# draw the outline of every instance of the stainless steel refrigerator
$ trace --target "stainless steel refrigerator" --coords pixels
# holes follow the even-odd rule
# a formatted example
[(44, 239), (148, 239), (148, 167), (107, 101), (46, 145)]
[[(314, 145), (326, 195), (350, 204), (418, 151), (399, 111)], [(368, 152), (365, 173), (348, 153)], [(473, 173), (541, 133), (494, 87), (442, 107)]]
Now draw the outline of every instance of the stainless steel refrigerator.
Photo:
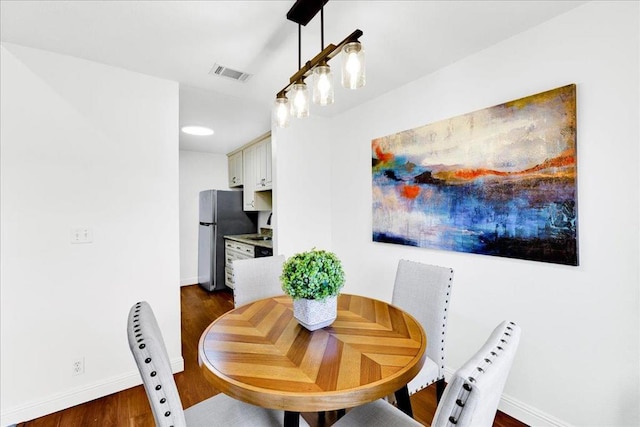
[(257, 233), (257, 212), (243, 212), (243, 191), (204, 190), (199, 193), (199, 224), (198, 247), (198, 283), (206, 290), (211, 291), (225, 289), (225, 264), (224, 235), (231, 235)]

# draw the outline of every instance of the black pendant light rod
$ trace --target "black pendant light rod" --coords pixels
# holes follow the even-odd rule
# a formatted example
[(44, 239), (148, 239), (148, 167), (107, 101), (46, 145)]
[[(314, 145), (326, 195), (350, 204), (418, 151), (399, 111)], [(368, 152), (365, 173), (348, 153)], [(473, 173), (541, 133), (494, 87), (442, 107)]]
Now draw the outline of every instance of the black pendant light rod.
[(301, 26), (299, 23), (298, 28), (298, 67), (300, 70), (301, 66)]
[(324, 50), (324, 15), (323, 11), (324, 9), (322, 4), (321, 9), (321, 50)]
[(311, 74), (312, 70), (323, 61), (329, 62), (328, 61), (340, 53), (344, 45), (354, 41), (358, 41), (363, 34), (362, 30), (356, 29), (353, 33), (348, 36), (337, 45), (330, 44), (317, 55), (313, 58), (305, 63), (305, 65), (300, 67), (296, 73), (290, 77), (290, 82), (277, 94), (282, 97), (291, 86), (298, 81), (307, 77)]

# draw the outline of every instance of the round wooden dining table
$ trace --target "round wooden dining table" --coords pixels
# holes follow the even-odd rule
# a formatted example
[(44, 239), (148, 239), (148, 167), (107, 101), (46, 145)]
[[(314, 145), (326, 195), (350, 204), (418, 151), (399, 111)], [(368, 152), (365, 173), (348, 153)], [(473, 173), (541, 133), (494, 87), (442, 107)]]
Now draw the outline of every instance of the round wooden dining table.
[(357, 295), (341, 294), (338, 298), (337, 318), (330, 326), (311, 332), (301, 326), (293, 316), (292, 300), (288, 295), (262, 299), (227, 312), (209, 325), (200, 338), (198, 352), (200, 365), (206, 377), (222, 392), (236, 399), (258, 406), (285, 410), (285, 425), (297, 425), (299, 412), (318, 412), (355, 407), (395, 393), (400, 407), (411, 415), (411, 410), (406, 384), (416, 375), (424, 364), (427, 338), (423, 328), (410, 314), (385, 302)]

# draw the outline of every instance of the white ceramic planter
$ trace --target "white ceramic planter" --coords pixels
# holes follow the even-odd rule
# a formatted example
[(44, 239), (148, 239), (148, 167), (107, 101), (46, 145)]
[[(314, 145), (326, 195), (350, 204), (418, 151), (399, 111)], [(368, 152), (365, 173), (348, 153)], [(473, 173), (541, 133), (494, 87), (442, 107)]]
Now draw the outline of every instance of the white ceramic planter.
[(293, 306), (294, 316), (302, 326), (311, 331), (313, 331), (330, 325), (337, 318), (337, 296), (329, 297), (323, 301), (307, 299), (297, 299), (293, 301)]

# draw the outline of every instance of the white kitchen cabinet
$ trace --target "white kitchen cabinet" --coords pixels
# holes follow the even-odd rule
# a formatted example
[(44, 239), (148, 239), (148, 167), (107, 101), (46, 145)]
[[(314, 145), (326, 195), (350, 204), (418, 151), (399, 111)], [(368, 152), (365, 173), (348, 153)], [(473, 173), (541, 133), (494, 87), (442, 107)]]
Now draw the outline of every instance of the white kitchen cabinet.
[[(271, 178), (269, 178), (269, 188), (260, 186), (260, 192), (256, 187), (258, 180), (258, 174), (260, 171), (258, 164), (258, 150), (261, 146), (260, 143), (269, 139), (269, 148), (264, 146), (265, 157), (268, 151), (269, 165), (269, 169), (268, 176), (271, 177), (271, 141), (270, 134), (268, 133), (248, 144), (242, 149), (242, 163), (243, 199), (244, 211), (271, 211)], [(265, 177), (265, 183), (267, 182)]]
[(229, 187), (243, 187), (243, 210), (248, 211), (263, 211), (272, 210), (272, 155), (270, 131), (243, 146), (242, 148), (228, 154)]
[(233, 289), (234, 287), (233, 260), (248, 259), (254, 258), (254, 246), (249, 245), (228, 239), (225, 239), (225, 285)]
[(272, 209), (272, 195), (271, 191), (256, 191), (255, 187), (253, 187), (249, 184), (257, 181), (257, 145), (253, 144), (243, 149), (243, 180), (245, 184), (243, 191), (243, 205), (245, 211), (264, 211)]
[(229, 186), (230, 188), (239, 187), (243, 186), (243, 151), (241, 150), (236, 152), (235, 152), (228, 155), (228, 168)]
[(256, 157), (255, 161), (256, 165), (256, 179), (255, 190), (257, 191), (272, 190), (272, 150), (271, 139), (270, 137), (261, 141), (256, 144)]
[(256, 145), (252, 145), (242, 150), (243, 156), (243, 182), (247, 183), (243, 191), (244, 206), (244, 210), (247, 211), (257, 210), (255, 202), (255, 192), (253, 186), (249, 184), (256, 182)]

